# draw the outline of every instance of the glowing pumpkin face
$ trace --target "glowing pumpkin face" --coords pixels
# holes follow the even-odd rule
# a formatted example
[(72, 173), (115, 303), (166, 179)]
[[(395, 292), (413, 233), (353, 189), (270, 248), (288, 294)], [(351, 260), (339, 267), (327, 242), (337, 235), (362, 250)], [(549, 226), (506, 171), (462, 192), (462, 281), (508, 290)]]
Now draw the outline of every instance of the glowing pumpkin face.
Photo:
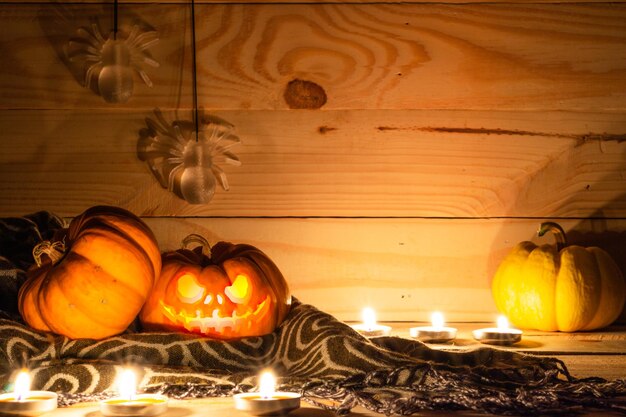
[[(163, 267), (162, 272), (140, 315), (140, 319), (146, 329), (155, 330), (186, 331), (224, 339), (267, 334), (283, 321), (289, 309), (291, 299), (287, 285), (281, 273), (269, 258), (259, 250), (249, 245), (234, 245), (221, 241), (212, 250), (212, 257), (202, 255), (202, 246), (192, 250), (183, 249), (163, 254)], [(198, 236), (192, 235), (197, 242)]]

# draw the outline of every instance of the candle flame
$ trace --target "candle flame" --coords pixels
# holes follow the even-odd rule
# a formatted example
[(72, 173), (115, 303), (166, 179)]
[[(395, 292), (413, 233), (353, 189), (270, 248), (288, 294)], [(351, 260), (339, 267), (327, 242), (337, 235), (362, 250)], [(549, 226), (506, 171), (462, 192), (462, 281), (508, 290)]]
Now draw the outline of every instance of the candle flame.
[(27, 370), (23, 370), (18, 373), (14, 385), (14, 396), (16, 401), (22, 401), (26, 398), (29, 391), (31, 382), (29, 374)]
[(505, 330), (509, 329), (509, 324), (508, 319), (504, 316), (502, 315), (498, 317), (497, 322), (497, 328), (500, 330)]
[(117, 387), (120, 397), (124, 398), (130, 401), (135, 397), (136, 390), (137, 384), (137, 379), (135, 373), (129, 369), (125, 369), (118, 378)]
[(431, 319), (432, 327), (436, 329), (441, 329), (443, 328), (445, 323), (443, 314), (440, 312), (433, 312), (431, 315)]
[(367, 307), (362, 310), (362, 316), (363, 322), (365, 326), (368, 330), (371, 330), (376, 327), (376, 315), (375, 310), (369, 307)]
[(269, 399), (274, 395), (275, 391), (275, 387), (276, 383), (274, 375), (270, 371), (266, 371), (261, 374), (259, 384), (259, 391), (262, 399)]

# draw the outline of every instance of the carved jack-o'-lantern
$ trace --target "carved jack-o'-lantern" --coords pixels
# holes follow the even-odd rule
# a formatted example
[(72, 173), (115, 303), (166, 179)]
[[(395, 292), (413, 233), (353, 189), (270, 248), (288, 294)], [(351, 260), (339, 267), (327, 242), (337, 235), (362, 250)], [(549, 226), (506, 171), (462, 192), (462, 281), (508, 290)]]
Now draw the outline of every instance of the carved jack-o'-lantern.
[[(147, 330), (185, 331), (223, 339), (270, 334), (284, 319), (291, 304), (291, 297), (286, 281), (277, 267), (262, 251), (250, 245), (219, 242), (211, 249), (207, 241), (199, 235), (190, 235), (183, 242), (183, 249), (173, 252), (164, 253), (162, 257), (163, 266), (161, 274), (140, 314), (140, 320)], [(201, 243), (194, 250), (184, 249), (189, 243)], [(208, 256), (203, 253), (203, 249), (211, 252)]]

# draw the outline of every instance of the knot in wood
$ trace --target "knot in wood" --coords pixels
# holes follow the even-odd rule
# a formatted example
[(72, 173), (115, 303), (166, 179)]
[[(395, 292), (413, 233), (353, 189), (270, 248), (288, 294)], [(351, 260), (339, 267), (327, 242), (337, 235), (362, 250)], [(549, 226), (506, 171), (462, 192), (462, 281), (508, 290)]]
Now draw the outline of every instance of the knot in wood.
[(287, 84), (284, 95), (285, 100), (291, 109), (319, 109), (326, 103), (327, 97), (323, 88), (314, 82), (298, 79), (294, 79)]

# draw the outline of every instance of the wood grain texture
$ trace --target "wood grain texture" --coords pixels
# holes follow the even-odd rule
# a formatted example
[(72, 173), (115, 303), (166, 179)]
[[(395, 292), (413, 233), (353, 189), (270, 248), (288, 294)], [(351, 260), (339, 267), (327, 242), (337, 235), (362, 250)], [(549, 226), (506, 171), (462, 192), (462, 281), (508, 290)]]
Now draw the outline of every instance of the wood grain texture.
[[(44, 208), (65, 216), (74, 216), (94, 204), (119, 205), (143, 216), (175, 216), (435, 217), (626, 217), (626, 195), (624, 185), (626, 158), (626, 119), (621, 114), (437, 111), (351, 111), (319, 112), (297, 111), (250, 111), (214, 113), (235, 124), (243, 143), (233, 149), (243, 162), (241, 167), (224, 166), (232, 189), (226, 193), (219, 188), (210, 204), (190, 205), (160, 186), (137, 154), (138, 131), (146, 126), (144, 118), (154, 116), (149, 111), (93, 111), (77, 109), (73, 111), (0, 111), (0, 215), (21, 215)], [(190, 111), (164, 112), (168, 120), (191, 120)]]
[(449, 313), (451, 319), (490, 320), (495, 311), (488, 286), (495, 267), (515, 242), (531, 238), (539, 218), (562, 218), (574, 241), (605, 247), (626, 271), (626, 4), (589, 2), (470, 4), (414, 2), (267, 2), (227, 3), (208, 0), (196, 6), (199, 105), (234, 124), (244, 144), (234, 149), (244, 165), (225, 168), (232, 191), (219, 191), (209, 205), (189, 205), (161, 187), (137, 154), (138, 133), (156, 106), (163, 109), (168, 120), (190, 120), (192, 103), (189, 8), (187, 2), (121, 2), (119, 27), (126, 32), (133, 25), (158, 31), (160, 42), (148, 50), (160, 68), (145, 68), (155, 87), (149, 88), (135, 76), (134, 95), (126, 104), (112, 105), (82, 85), (86, 66), (80, 59), (69, 60), (66, 48), (78, 29), (95, 20), (106, 34), (112, 27), (112, 3), (67, 2), (1, 3), (0, 12), (0, 216), (21, 215), (46, 208), (69, 218), (96, 204), (118, 205), (145, 217), (157, 234), (162, 248), (173, 248), (187, 232), (197, 231), (211, 238), (256, 244), (271, 255), (287, 275), (296, 296), (344, 319), (356, 318), (364, 302), (372, 300), (388, 320), (410, 320), (437, 307)]
[[(626, 363), (626, 329), (622, 326), (612, 326), (607, 328), (589, 332), (562, 333), (556, 332), (543, 332), (532, 330), (523, 330), (522, 341), (510, 346), (497, 346), (498, 349), (515, 351), (533, 355), (566, 357), (584, 355), (591, 355), (596, 359), (583, 362), (588, 366), (592, 363), (598, 364), (602, 357), (606, 357), (607, 362)], [(468, 323), (464, 322), (446, 322), (446, 326), (457, 328), (457, 337), (452, 341), (442, 344), (426, 344), (432, 349), (454, 351), (465, 351), (481, 348), (489, 345), (483, 344), (473, 338), (473, 330), (495, 326), (495, 321), (485, 323), (481, 322)], [(381, 322), (392, 328), (390, 335), (406, 339), (412, 339), (409, 328), (419, 326), (429, 326), (430, 322), (420, 322)], [(582, 365), (583, 361), (574, 360), (576, 362)], [(591, 375), (590, 368), (585, 375)], [(424, 317), (428, 320), (428, 316)]]
[[(199, 104), (208, 109), (286, 109), (285, 88), (294, 78), (313, 82), (323, 89), (328, 99), (321, 109), (453, 109), (572, 110), (586, 111), (626, 110), (626, 6), (619, 4), (400, 4), (199, 4), (196, 12)], [(111, 108), (100, 97), (80, 85), (84, 77), (85, 64), (78, 59), (69, 63), (64, 50), (78, 28), (97, 18), (105, 34), (111, 29), (112, 11), (111, 4), (45, 4), (3, 5), (0, 15), (0, 48), (4, 58), (0, 64), (0, 105), (4, 108)], [(155, 86), (149, 89), (136, 76), (134, 97), (127, 103), (116, 108), (189, 107), (191, 100), (191, 67), (189, 15), (187, 5), (173, 4), (143, 5), (127, 4), (120, 11), (120, 29), (125, 32), (134, 24), (159, 31), (160, 43), (148, 50), (162, 66), (146, 69)]]
[[(361, 310), (368, 304), (379, 312), (379, 321), (407, 321), (428, 320), (432, 311), (444, 311), (450, 321), (473, 321), (494, 322), (497, 312), (491, 296), (490, 282), (499, 263), (518, 241), (532, 240), (538, 243), (553, 243), (550, 237), (538, 239), (534, 236), (538, 225), (538, 220), (474, 219), (269, 219), (145, 218), (155, 234), (162, 250), (175, 250), (186, 235), (196, 233), (206, 237), (211, 244), (221, 240), (237, 243), (249, 243), (266, 252), (282, 271), (296, 297), (344, 320), (361, 320)], [(626, 270), (626, 220), (564, 220), (560, 222), (568, 233), (570, 243), (600, 246), (612, 255), (622, 270)]]

